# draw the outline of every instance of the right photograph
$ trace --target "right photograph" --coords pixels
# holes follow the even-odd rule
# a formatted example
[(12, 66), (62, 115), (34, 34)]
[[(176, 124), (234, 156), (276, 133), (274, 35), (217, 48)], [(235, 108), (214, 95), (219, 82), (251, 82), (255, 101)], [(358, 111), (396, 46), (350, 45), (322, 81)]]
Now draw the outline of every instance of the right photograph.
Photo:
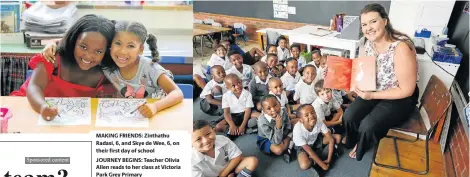
[[(194, 177), (213, 176), (249, 177), (328, 176), (398, 176), (445, 176), (452, 172), (465, 175), (465, 169), (447, 168), (465, 162), (450, 158), (452, 143), (459, 143), (452, 135), (468, 125), (464, 118), (460, 121), (459, 115), (451, 117), (451, 103), (457, 99), (451, 92), (465, 76), (458, 75), (469, 71), (459, 71), (460, 63), (468, 52), (463, 46), (468, 45), (468, 29), (463, 33), (458, 33), (462, 10), (455, 1), (430, 3), (426, 2), (366, 1), (298, 1), (274, 0), (270, 1), (194, 1), (193, 6), (193, 83), (194, 87), (192, 149), (192, 173)], [(467, 105), (465, 97), (461, 96), (460, 104)], [(457, 35), (463, 38), (464, 42), (455, 41)], [(463, 92), (468, 92), (468, 87), (462, 85)], [(451, 54), (452, 58), (444, 59)]]

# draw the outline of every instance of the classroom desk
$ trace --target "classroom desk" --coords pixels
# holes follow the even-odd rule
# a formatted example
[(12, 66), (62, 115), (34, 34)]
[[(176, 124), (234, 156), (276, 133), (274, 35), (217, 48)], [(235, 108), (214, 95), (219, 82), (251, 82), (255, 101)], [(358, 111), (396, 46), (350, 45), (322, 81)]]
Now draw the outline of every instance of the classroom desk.
[[(215, 33), (221, 33), (232, 30), (230, 28), (211, 26), (212, 25), (197, 24), (193, 24), (193, 42), (195, 42), (197, 36), (200, 36), (200, 43), (201, 51), (200, 55), (205, 56), (203, 49), (204, 40), (204, 36), (208, 36)], [(196, 47), (197, 46), (193, 45), (194, 49), (196, 49)], [(210, 41), (211, 40), (213, 39), (209, 37)], [(198, 51), (196, 50), (195, 50), (196, 52)]]
[[(359, 40), (355, 40), (343, 39), (335, 37), (338, 33), (334, 32), (325, 36), (318, 36), (310, 34), (320, 28), (325, 28), (327, 27), (307, 25), (305, 26), (290, 30), (270, 29), (271, 28), (266, 29), (262, 29), (257, 31), (260, 36), (263, 48), (264, 50), (264, 39), (262, 35), (266, 33), (266, 30), (272, 30), (278, 32), (279, 34), (288, 36), (289, 40), (289, 45), (296, 43), (321, 46), (330, 48), (341, 49), (350, 51), (350, 58), (356, 58), (356, 50), (360, 45)], [(310, 52), (310, 47), (308, 47), (308, 51)]]
[[(9, 125), (8, 132), (33, 133), (87, 133), (91, 131), (114, 130), (112, 131), (121, 130), (145, 130), (149, 131), (170, 130), (180, 130), (192, 132), (193, 103), (193, 99), (185, 99), (180, 103), (172, 107), (157, 113), (155, 116), (150, 119), (148, 128), (133, 128), (111, 127), (96, 127), (94, 126), (97, 110), (98, 98), (91, 98), (91, 105), (92, 121), (91, 125), (63, 126), (38, 126), (37, 123), (38, 115), (31, 107), (26, 97), (18, 97), (2, 96), (0, 99), (0, 107), (4, 107), (9, 108), (13, 115), (12, 119), (9, 120)], [(150, 103), (155, 101), (155, 99), (147, 99)]]

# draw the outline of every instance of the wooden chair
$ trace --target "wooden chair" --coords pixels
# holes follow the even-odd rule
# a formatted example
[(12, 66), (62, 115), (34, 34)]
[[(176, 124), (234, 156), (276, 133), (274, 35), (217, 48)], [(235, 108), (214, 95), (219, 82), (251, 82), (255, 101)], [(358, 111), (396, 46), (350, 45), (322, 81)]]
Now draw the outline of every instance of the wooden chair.
[[(439, 121), (444, 117), (451, 104), (451, 95), (449, 91), (441, 80), (436, 76), (432, 75), (428, 83), (421, 99), (420, 104), (415, 110), (408, 120), (400, 126), (392, 128), (394, 130), (398, 130), (402, 131), (416, 134), (416, 139), (409, 139), (392, 136), (387, 135), (385, 138), (392, 138), (394, 145), (394, 150), (397, 162), (397, 166), (387, 165), (376, 162), (376, 157), (378, 148), (380, 143), (376, 146), (373, 155), (373, 160), (374, 164), (381, 167), (395, 169), (411, 173), (423, 175), (429, 173), (429, 147), (428, 145), (430, 137)], [(410, 169), (403, 168), (400, 163), (399, 152), (397, 144), (397, 140), (405, 141), (410, 142), (415, 142), (419, 140), (419, 135), (426, 135), (425, 144), (425, 171), (417, 171)], [(429, 118), (431, 127), (427, 131), (419, 110), (421, 109), (423, 107)]]

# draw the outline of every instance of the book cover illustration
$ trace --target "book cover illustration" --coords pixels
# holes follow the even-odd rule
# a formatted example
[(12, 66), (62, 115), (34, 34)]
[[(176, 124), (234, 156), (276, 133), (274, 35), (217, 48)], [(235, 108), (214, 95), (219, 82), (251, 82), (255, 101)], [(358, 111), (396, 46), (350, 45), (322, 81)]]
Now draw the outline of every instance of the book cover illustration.
[(325, 79), (325, 83), (324, 87), (329, 88), (340, 90), (349, 91), (353, 90), (357, 87), (363, 91), (376, 91), (376, 86), (375, 59), (373, 56), (365, 57), (360, 57), (355, 59), (351, 59), (342, 57), (334, 56), (328, 56), (327, 61), (327, 73)]
[(20, 5), (17, 3), (2, 3), (0, 17), (1, 15), (1, 33), (15, 33), (20, 32)]

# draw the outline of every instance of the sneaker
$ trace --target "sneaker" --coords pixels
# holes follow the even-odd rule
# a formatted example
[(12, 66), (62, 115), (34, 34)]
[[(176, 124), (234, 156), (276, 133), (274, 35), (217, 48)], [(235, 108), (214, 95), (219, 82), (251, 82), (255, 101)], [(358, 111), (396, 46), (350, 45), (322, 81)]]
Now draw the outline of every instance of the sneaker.
[(284, 152), (283, 156), (283, 160), (287, 163), (290, 163), (291, 159), (292, 160), (291, 156), (292, 158), (292, 154), (290, 149), (288, 149)]
[(246, 134), (251, 134), (259, 132), (258, 131), (258, 129), (256, 128), (249, 128), (246, 130)]

